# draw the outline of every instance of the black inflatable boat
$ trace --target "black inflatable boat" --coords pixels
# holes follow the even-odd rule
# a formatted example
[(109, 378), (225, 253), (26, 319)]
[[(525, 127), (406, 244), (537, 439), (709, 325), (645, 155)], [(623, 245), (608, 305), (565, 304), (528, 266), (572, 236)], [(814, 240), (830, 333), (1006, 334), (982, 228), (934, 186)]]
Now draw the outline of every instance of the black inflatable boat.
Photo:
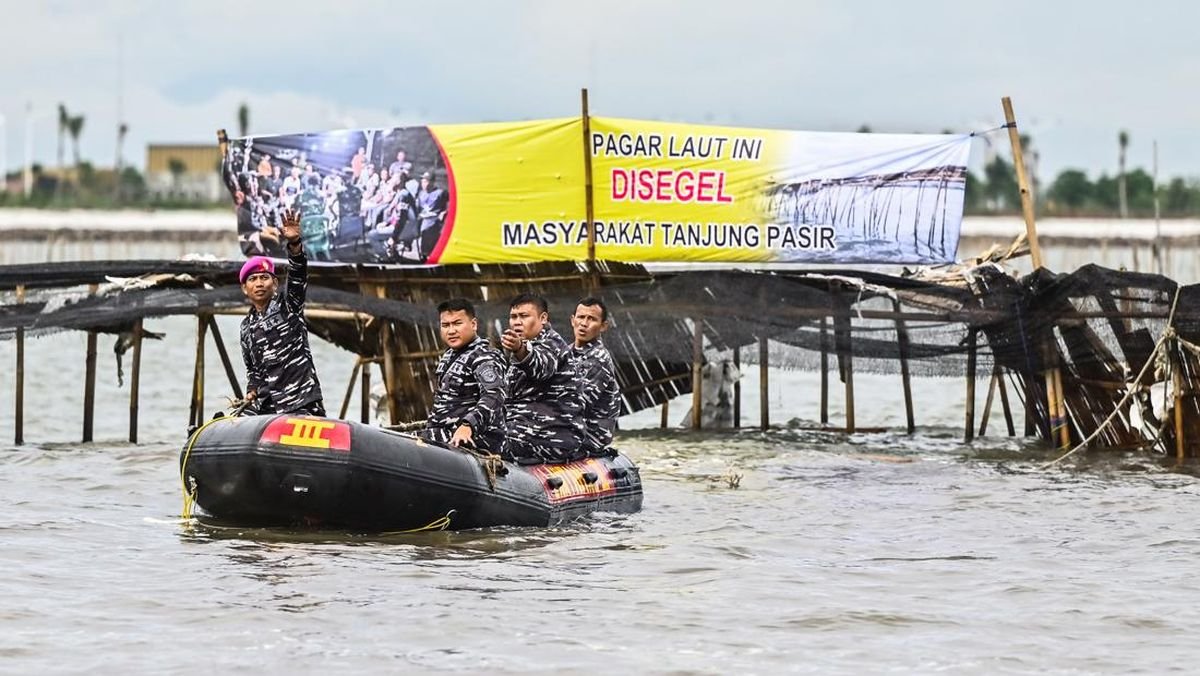
[(301, 525), (387, 531), (442, 527), (462, 529), (502, 525), (553, 526), (596, 511), (635, 512), (641, 509), (643, 494), (638, 468), (626, 457), (592, 458), (564, 464), (524, 465), (487, 459), (465, 451), (434, 445), (409, 435), (349, 421), (302, 416), (281, 415), (223, 418), (209, 422), (197, 431), (181, 455), (181, 478), (198, 506), (217, 520), (247, 525)]

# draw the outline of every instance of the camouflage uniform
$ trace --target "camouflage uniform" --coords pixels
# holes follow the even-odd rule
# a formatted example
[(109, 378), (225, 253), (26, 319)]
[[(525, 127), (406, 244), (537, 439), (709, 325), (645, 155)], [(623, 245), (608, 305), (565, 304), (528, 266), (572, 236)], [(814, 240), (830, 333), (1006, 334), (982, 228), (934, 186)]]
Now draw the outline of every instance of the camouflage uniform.
[(614, 364), (611, 355), (598, 337), (582, 347), (574, 345), (570, 348), (570, 356), (580, 380), (580, 394), (585, 433), (583, 448), (590, 456), (601, 456), (611, 454), (610, 448), (621, 407), (621, 397)]
[(508, 436), (504, 454), (507, 458), (527, 462), (565, 462), (585, 456), (581, 443), (584, 435), (577, 377), (569, 358), (569, 347), (559, 334), (547, 323), (542, 332), (527, 344), (528, 353), (523, 361), (514, 361), (509, 354), (508, 393), (505, 409)]
[(321, 391), (308, 341), (308, 330), (304, 314), (307, 280), (307, 261), (302, 248), (299, 253), (289, 255), (289, 265), (285, 291), (274, 296), (262, 314), (252, 305), (240, 328), (240, 341), (248, 379), (247, 390), (256, 392), (255, 408), (258, 414), (279, 413), (306, 413), (325, 416)]
[(501, 353), (490, 346), (486, 339), (477, 336), (471, 343), (457, 350), (447, 349), (437, 364), (436, 373), (437, 388), (432, 408), (420, 437), (447, 445), (455, 431), (461, 424), (468, 424), (472, 430), (472, 438), (476, 448), (499, 453), (503, 449), (505, 426), (503, 407), (505, 396), (505, 367)]

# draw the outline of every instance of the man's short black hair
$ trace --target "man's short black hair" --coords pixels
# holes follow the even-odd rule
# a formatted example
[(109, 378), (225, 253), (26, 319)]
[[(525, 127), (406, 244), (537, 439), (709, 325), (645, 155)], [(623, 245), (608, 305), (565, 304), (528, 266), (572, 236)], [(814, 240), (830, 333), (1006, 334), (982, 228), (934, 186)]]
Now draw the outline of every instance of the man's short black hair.
[(518, 306), (526, 304), (533, 304), (538, 308), (539, 312), (548, 313), (548, 305), (546, 299), (539, 295), (531, 293), (522, 293), (512, 299), (509, 306), (510, 310)]
[(580, 305), (590, 307), (599, 307), (601, 312), (601, 318), (602, 322), (606, 322), (608, 317), (607, 307), (603, 300), (597, 297), (588, 296), (582, 299), (577, 303), (577, 307)]
[(465, 298), (460, 297), (448, 300), (441, 303), (437, 306), (437, 311), (439, 315), (446, 312), (455, 312), (462, 311), (466, 313), (468, 317), (474, 319), (476, 315), (474, 306), (470, 301)]

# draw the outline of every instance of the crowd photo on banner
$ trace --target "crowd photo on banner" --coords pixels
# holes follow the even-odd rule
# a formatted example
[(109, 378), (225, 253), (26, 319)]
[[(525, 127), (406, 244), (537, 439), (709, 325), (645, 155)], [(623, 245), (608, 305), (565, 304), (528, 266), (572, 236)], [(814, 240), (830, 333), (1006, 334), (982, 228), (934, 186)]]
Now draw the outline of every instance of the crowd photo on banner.
[(237, 217), (239, 242), (244, 254), (285, 257), (281, 226), (282, 211), (297, 208), (301, 217), (301, 234), (310, 260), (321, 261), (401, 263), (427, 263), (443, 231), (450, 198), (445, 159), (427, 127), (376, 129), (233, 139), (222, 163), (222, 176), (233, 198)]

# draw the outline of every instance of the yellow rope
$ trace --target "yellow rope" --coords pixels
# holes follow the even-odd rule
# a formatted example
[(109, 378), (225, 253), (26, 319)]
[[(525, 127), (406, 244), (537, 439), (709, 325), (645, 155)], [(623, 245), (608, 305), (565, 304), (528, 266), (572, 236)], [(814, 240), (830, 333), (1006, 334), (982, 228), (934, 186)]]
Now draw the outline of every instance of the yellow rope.
[(416, 528), (404, 530), (390, 531), (380, 534), (384, 536), (415, 533), (427, 531), (439, 531), (444, 530), (450, 525), (452, 517), (456, 511), (452, 509), (445, 514), (426, 525)]
[(213, 423), (226, 419), (234, 416), (226, 415), (227, 416), (216, 417), (206, 422), (195, 431), (190, 438), (186, 447), (181, 465), (180, 472), (181, 485), (183, 494), (182, 518), (187, 520), (192, 518), (192, 512), (195, 501), (195, 488), (189, 490), (186, 478), (186, 466), (192, 449), (201, 432)]
[(1052, 461), (1043, 465), (1038, 469), (1045, 470), (1059, 463), (1083, 448), (1102, 433), (1111, 423), (1118, 413), (1122, 411), (1125, 404), (1134, 393), (1138, 391), (1138, 386), (1150, 366), (1156, 362), (1158, 357), (1165, 352), (1168, 340), (1176, 337), (1176, 332), (1173, 326), (1173, 322), (1181, 287), (1177, 286), (1167, 323), (1162, 335), (1156, 344), (1152, 353), (1147, 359), (1141, 370), (1133, 380), (1132, 385), (1124, 396), (1117, 404), (1109, 415), (1094, 432), (1069, 451)]

